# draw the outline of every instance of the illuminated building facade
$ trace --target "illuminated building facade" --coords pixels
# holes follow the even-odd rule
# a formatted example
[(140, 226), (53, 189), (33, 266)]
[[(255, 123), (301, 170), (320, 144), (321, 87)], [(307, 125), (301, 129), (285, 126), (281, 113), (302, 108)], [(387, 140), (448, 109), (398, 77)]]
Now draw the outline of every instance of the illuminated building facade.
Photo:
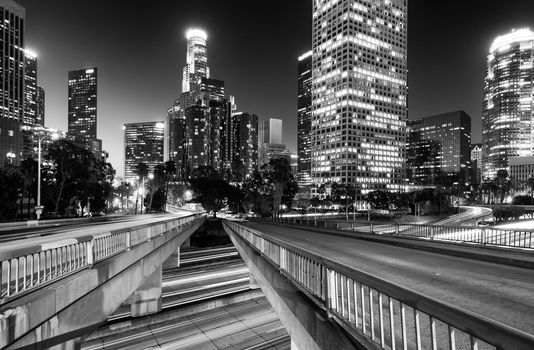
[(89, 144), (92, 140), (97, 138), (97, 68), (89, 68), (85, 69), (76, 70), (68, 72), (68, 136), (73, 140), (80, 142), (86, 142)]
[(496, 38), (492, 44), (487, 59), (487, 67), (485, 79), (482, 121), (482, 136), (483, 178), (496, 178), (498, 170), (509, 170), (509, 161), (513, 157), (533, 156), (534, 134), (532, 126), (534, 95), (534, 68), (534, 32), (528, 29), (516, 30)]
[(415, 184), (435, 184), (440, 175), (455, 175), (460, 174), (463, 182), (467, 181), (471, 164), (471, 117), (463, 111), (451, 112), (409, 121), (407, 123), (409, 133), (407, 145), (408, 178)]
[(24, 80), (25, 56), (24, 47), (25, 37), (24, 33), (25, 25), (25, 9), (14, 1), (10, 0), (0, 0), (0, 34), (3, 39), (0, 44), (0, 68), (2, 73), (0, 76), (0, 156), (0, 167), (6, 162), (16, 164), (20, 159), (22, 148), (22, 137), (20, 128), (24, 117)]
[(311, 173), (312, 181), (316, 186), (328, 182), (347, 183), (355, 186), (357, 194), (365, 194), (374, 190), (400, 190), (404, 181), (407, 105), (407, 0), (313, 0), (312, 53), (312, 78)]
[(186, 34), (187, 41), (186, 64), (183, 69), (182, 92), (188, 92), (196, 89), (200, 83), (201, 78), (205, 77), (209, 78), (209, 68), (207, 65), (207, 48), (206, 46), (207, 36), (206, 32), (200, 29), (189, 29)]
[(527, 156), (523, 157), (514, 157), (510, 158), (509, 163), (510, 171), (509, 176), (515, 180), (521, 182), (527, 183), (530, 178), (534, 178), (534, 156)]
[(177, 176), (181, 179), (185, 178), (186, 155), (185, 147), (186, 131), (185, 115), (180, 105), (179, 101), (176, 101), (174, 105), (169, 109), (167, 114), (168, 136), (168, 143), (169, 153), (167, 159), (171, 161), (174, 161), (177, 169)]
[(138, 163), (146, 163), (151, 173), (155, 166), (164, 162), (164, 121), (150, 122), (130, 123), (124, 124), (125, 164), (125, 173), (124, 177), (126, 181), (138, 181), (138, 177), (136, 174), (136, 167)]
[(258, 165), (258, 155), (257, 151), (258, 139), (258, 119), (257, 115), (248, 113), (234, 113), (232, 117), (232, 159), (233, 181), (242, 182), (256, 170)]
[(186, 165), (186, 172), (187, 176), (190, 176), (193, 170), (201, 166), (205, 166), (209, 165), (210, 153), (210, 126), (209, 122), (210, 116), (208, 107), (197, 104), (185, 109), (186, 133), (186, 143), (185, 147), (187, 164)]
[(306, 186), (311, 184), (311, 96), (312, 61), (312, 51), (309, 51), (298, 58), (297, 108), (297, 118), (298, 122), (297, 129), (297, 144), (298, 162), (297, 181), (300, 186)]
[(38, 114), (38, 106), (37, 102), (38, 98), (37, 75), (37, 56), (29, 50), (25, 50), (25, 100), (23, 124), (28, 125), (43, 125), (42, 122), (37, 120)]
[(260, 167), (264, 164), (268, 163), (270, 159), (280, 157), (287, 157), (289, 161), (290, 152), (283, 143), (283, 122), (281, 119), (273, 118), (270, 118), (259, 122), (258, 140), (258, 164)]
[(471, 179), (472, 182), (481, 183), (482, 157), (482, 146), (481, 142), (476, 144), (472, 144), (471, 147), (471, 166), (472, 172), (471, 172), (473, 175)]
[(45, 92), (43, 87), (39, 86), (37, 86), (37, 114), (36, 119), (37, 117), (37, 123), (35, 124), (39, 125), (44, 126), (45, 122)]

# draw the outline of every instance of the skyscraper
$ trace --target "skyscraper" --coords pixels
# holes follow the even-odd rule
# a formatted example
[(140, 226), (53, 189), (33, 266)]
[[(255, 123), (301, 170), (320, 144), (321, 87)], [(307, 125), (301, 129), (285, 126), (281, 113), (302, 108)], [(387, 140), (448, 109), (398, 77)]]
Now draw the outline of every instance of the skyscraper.
[(25, 9), (14, 1), (10, 0), (0, 0), (0, 32), (2, 40), (0, 44), (1, 76), (0, 91), (0, 167), (7, 161), (13, 163), (18, 161), (22, 150), (22, 138), (20, 129), (24, 116), (24, 76), (25, 58), (24, 47)]
[(458, 178), (464, 183), (468, 180), (471, 163), (471, 117), (463, 111), (456, 111), (408, 121), (409, 135), (407, 145), (407, 156), (410, 178), (417, 184), (435, 184), (441, 175), (462, 175)]
[(404, 168), (406, 133), (407, 101), (407, 0), (315, 0), (313, 4), (312, 45), (312, 151), (311, 177), (314, 183), (318, 185), (329, 182), (346, 183), (356, 186), (358, 194), (365, 194), (374, 190), (400, 190), (404, 179)]
[(130, 123), (124, 124), (125, 162), (125, 175), (124, 177), (126, 181), (134, 181), (138, 180), (136, 173), (136, 168), (137, 164), (142, 163), (148, 164), (149, 172), (152, 172), (155, 166), (164, 162), (164, 121), (156, 121), (150, 122)]
[(311, 100), (312, 58), (312, 51), (310, 50), (298, 58), (298, 73), (297, 96), (297, 117), (298, 121), (297, 130), (298, 173), (297, 178), (299, 185), (304, 186), (311, 184)]
[(79, 142), (88, 144), (97, 138), (97, 67), (70, 71), (68, 74), (68, 132), (69, 138)]
[(37, 103), (38, 98), (37, 75), (37, 56), (32, 52), (28, 50), (25, 50), (25, 102), (23, 124), (28, 125), (44, 125), (37, 120), (38, 114), (38, 107)]
[(186, 128), (185, 115), (180, 105), (179, 100), (177, 100), (173, 106), (168, 111), (167, 115), (168, 137), (168, 143), (167, 143), (169, 151), (168, 159), (175, 162), (177, 170), (177, 175), (179, 179), (184, 179), (186, 174), (185, 172), (186, 160), (186, 152), (185, 148), (186, 142)]
[(209, 68), (207, 65), (207, 48), (206, 46), (207, 36), (206, 32), (200, 29), (189, 29), (186, 34), (187, 41), (186, 64), (183, 69), (182, 92), (188, 92), (194, 90), (199, 86), (201, 78), (204, 77), (209, 78)]
[(289, 161), (290, 154), (283, 142), (283, 123), (282, 119), (272, 118), (270, 118), (259, 122), (258, 140), (258, 164), (260, 167), (264, 164), (270, 162), (268, 161), (273, 158), (286, 157)]
[(37, 117), (36, 115), (37, 125), (39, 125), (44, 126), (45, 122), (45, 92), (43, 87), (39, 86), (37, 86)]
[(513, 157), (534, 155), (534, 133), (532, 125), (533, 111), (534, 72), (532, 68), (534, 64), (534, 33), (529, 29), (516, 30), (496, 38), (490, 48), (487, 58), (487, 68), (485, 78), (482, 123), (483, 178), (496, 178), (498, 170), (509, 170), (509, 160)]
[(257, 115), (248, 113), (236, 113), (232, 115), (232, 159), (233, 181), (242, 182), (253, 173), (253, 171), (257, 169), (258, 155), (257, 149), (258, 139), (258, 119)]

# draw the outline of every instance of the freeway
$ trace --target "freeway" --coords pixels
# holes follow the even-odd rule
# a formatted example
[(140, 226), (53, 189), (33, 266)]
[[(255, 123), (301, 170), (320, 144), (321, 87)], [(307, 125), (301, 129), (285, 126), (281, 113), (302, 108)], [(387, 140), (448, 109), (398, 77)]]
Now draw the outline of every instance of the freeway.
[(444, 219), (431, 223), (434, 225), (455, 225), (460, 224), (464, 222), (473, 220), (475, 218), (483, 217), (491, 215), (492, 211), (491, 209), (482, 207), (464, 206), (460, 206), (462, 212), (448, 217)]
[[(163, 270), (163, 311), (157, 314), (137, 319), (130, 318), (126, 304), (108, 319), (107, 323), (83, 341), (82, 350), (111, 349), (246, 349), (251, 350), (274, 349), (290, 349), (290, 338), (260, 290), (249, 290), (249, 273), (244, 263), (232, 246), (208, 249), (186, 251), (181, 258), (182, 267)], [(201, 303), (206, 300), (210, 305)], [(219, 301), (226, 297), (228, 301)]]
[[(248, 269), (242, 260), (235, 259), (221, 263), (215, 263), (204, 264), (182, 271), (181, 268), (165, 270), (163, 273), (162, 292), (162, 309), (167, 309), (183, 305), (208, 298), (237, 292), (249, 289), (249, 274)], [(130, 317), (130, 306), (127, 300), (115, 313), (108, 318), (108, 321), (116, 321)]]
[(418, 293), (461, 308), (534, 335), (534, 275), (530, 269), (509, 266), (457, 257), (419, 250), (395, 246), (311, 231), (305, 228), (301, 229), (258, 222), (246, 222), (245, 225), (262, 233), (267, 236), (276, 238), (308, 251), (317, 256), (324, 257), (350, 267), (378, 277)]

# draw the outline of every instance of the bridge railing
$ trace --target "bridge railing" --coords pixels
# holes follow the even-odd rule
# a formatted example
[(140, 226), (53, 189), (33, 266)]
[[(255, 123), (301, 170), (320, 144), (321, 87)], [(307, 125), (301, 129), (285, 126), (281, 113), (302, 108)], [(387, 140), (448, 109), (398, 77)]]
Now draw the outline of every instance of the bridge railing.
[(534, 249), (534, 230), (522, 229), (504, 229), (492, 227), (450, 226), (398, 223), (390, 223), (361, 221), (323, 220), (316, 220), (308, 217), (304, 218), (300, 217), (284, 217), (271, 219), (276, 222), (293, 224), (306, 225), (322, 228), (331, 228), (346, 231), (350, 231), (377, 234), (399, 236), (413, 237), (432, 240), (438, 240), (473, 243), (483, 245), (503, 246), (507, 247), (518, 248)]
[(323, 257), (286, 242), (266, 236), (259, 232), (233, 222), (225, 221), (224, 224), (260, 253), (286, 276), (313, 301), (325, 310), (337, 322), (351, 332), (356, 332), (369, 340), (382, 349), (486, 349), (502, 349), (525, 350), (534, 348), (534, 336), (446, 303), (418, 293), (359, 270)]
[(95, 263), (106, 259), (114, 255), (128, 250), (132, 247), (147, 241), (161, 234), (181, 227), (199, 219), (202, 215), (197, 215), (168, 219), (160, 222), (140, 225), (125, 229), (115, 230), (98, 234), (77, 236), (46, 243), (36, 244), (12, 250), (0, 249), (0, 304), (12, 298), (83, 269), (90, 267)]

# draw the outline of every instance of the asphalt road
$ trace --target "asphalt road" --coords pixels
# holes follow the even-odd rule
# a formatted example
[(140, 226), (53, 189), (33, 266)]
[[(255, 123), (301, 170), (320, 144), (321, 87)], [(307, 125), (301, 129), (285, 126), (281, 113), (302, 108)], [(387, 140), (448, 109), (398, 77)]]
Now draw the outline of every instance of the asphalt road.
[(419, 293), (503, 323), (534, 335), (534, 272), (529, 269), (473, 260), (356, 239), (352, 239), (300, 229), (296, 229), (263, 223), (249, 222), (246, 225), (261, 232), (293, 244), (311, 252), (384, 279)]

